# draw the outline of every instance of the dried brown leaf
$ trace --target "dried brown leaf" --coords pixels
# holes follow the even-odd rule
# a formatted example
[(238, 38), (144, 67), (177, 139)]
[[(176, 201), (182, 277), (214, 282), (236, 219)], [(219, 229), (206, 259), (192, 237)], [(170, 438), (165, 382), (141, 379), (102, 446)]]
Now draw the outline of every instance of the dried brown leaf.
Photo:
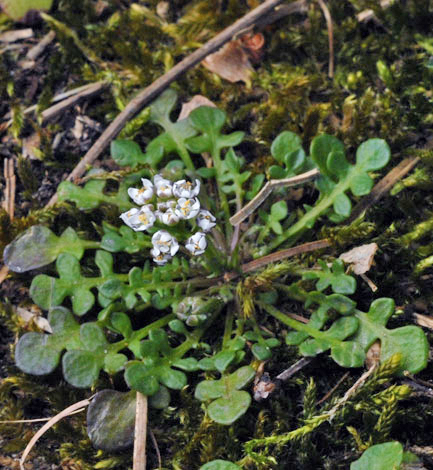
[(207, 106), (216, 108), (216, 105), (212, 101), (205, 97), (201, 95), (195, 95), (191, 100), (183, 104), (179, 115), (178, 120), (186, 119), (193, 110), (201, 106)]
[(374, 259), (374, 256), (379, 246), (375, 243), (370, 244), (362, 245), (340, 255), (339, 259), (341, 259), (346, 263), (350, 264), (353, 272), (358, 275), (364, 274), (366, 272), (370, 269)]
[(202, 61), (202, 65), (212, 72), (225, 79), (233, 83), (240, 81), (247, 83), (250, 81), (250, 76), (253, 69), (250, 62), (248, 53), (244, 49), (240, 40), (235, 40), (228, 43), (215, 53), (208, 56)]

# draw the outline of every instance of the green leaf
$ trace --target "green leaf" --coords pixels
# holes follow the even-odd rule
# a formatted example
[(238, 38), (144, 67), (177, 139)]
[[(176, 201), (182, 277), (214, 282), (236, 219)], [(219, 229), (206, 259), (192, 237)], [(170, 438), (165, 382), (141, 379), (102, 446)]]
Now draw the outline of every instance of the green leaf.
[(287, 217), (288, 211), (287, 205), (286, 201), (278, 201), (271, 206), (271, 217), (279, 221)]
[(255, 372), (253, 368), (249, 366), (244, 366), (229, 375), (224, 376), (218, 380), (209, 380), (200, 382), (197, 386), (195, 392), (195, 397), (202, 401), (207, 401), (214, 400), (209, 404), (208, 409), (209, 416), (215, 421), (221, 424), (230, 425), (246, 412), (251, 402), (251, 397), (247, 392), (238, 391), (247, 385), (255, 376)]
[(403, 459), (403, 446), (398, 442), (386, 442), (388, 443), (378, 444), (367, 449), (359, 459), (351, 464), (350, 470), (399, 470)]
[(131, 321), (128, 315), (122, 312), (112, 312), (110, 319), (112, 328), (126, 338), (130, 337), (132, 333), (132, 328)]
[(216, 422), (223, 425), (230, 425), (232, 424), (247, 411), (251, 403), (251, 397), (249, 393), (245, 391), (232, 391), (227, 397), (219, 398), (209, 404), (208, 409), (209, 417)]
[(38, 275), (33, 280), (30, 289), (30, 293), (34, 302), (42, 308), (48, 310), (61, 304), (66, 296), (70, 296), (72, 301), (73, 310), (75, 314), (82, 315), (89, 311), (94, 303), (94, 296), (90, 291), (91, 286), (86, 279), (81, 276), (79, 262), (75, 257), (66, 253), (60, 255), (57, 260), (56, 266), (61, 278), (56, 279), (46, 275)]
[(114, 160), (118, 165), (123, 166), (127, 166), (134, 167), (145, 162), (145, 156), (142, 152), (138, 144), (132, 141), (126, 140), (116, 140), (111, 143), (111, 155)]
[(79, 338), (79, 331), (80, 327), (68, 310), (62, 307), (58, 307), (51, 310), (48, 319), (53, 332), (52, 334), (45, 334), (32, 332), (24, 334), (17, 343), (15, 354), (16, 365), (25, 372), (35, 375), (45, 375), (51, 373), (57, 366), (59, 362), (61, 353), (64, 349), (77, 347), (81, 344)]
[(171, 399), (169, 390), (164, 386), (160, 384), (159, 390), (153, 395), (149, 398), (149, 405), (154, 408), (157, 409), (163, 409), (168, 407)]
[(235, 358), (235, 352), (233, 351), (221, 351), (221, 352), (215, 355), (214, 358), (214, 364), (217, 370), (222, 374), (233, 361)]
[(377, 139), (370, 139), (360, 145), (357, 151), (356, 155), (356, 159), (357, 165), (362, 165), (364, 171), (370, 171), (377, 170), (382, 168), (389, 162), (390, 156), (390, 150), (388, 144), (384, 140), (375, 138)]
[[(322, 291), (326, 289), (327, 287), (332, 286), (332, 290), (337, 294), (353, 294), (356, 290), (356, 280), (351, 276), (345, 274), (343, 261), (337, 258), (333, 263), (331, 269), (323, 262), (319, 260), (319, 263), (322, 269), (321, 271), (310, 271), (303, 274), (303, 279), (318, 279), (316, 286), (317, 290)], [(342, 298), (331, 298), (330, 302), (340, 302)], [(343, 299), (343, 305), (348, 306), (347, 300)]]
[(353, 341), (345, 341), (331, 347), (331, 356), (337, 364), (343, 367), (362, 367), (364, 363), (366, 358), (366, 354), (364, 350), (360, 344)]
[(1, 0), (0, 5), (3, 8), (4, 12), (14, 20), (18, 20), (24, 17), (28, 11), (33, 10), (49, 10), (53, 4), (53, 0)]
[(199, 470), (241, 470), (241, 468), (237, 465), (233, 463), (226, 461), (221, 460), (217, 459), (219, 460), (214, 460), (205, 464), (205, 465), (201, 466)]
[(328, 161), (328, 157), (331, 153), (338, 154), (344, 154), (344, 146), (342, 142), (335, 137), (327, 134), (324, 134), (314, 138), (311, 143), (310, 150), (311, 157), (318, 167), (321, 173), (322, 174), (332, 178), (332, 173), (329, 171), (327, 163)]
[(136, 397), (135, 392), (124, 393), (112, 390), (102, 390), (93, 397), (87, 410), (87, 432), (90, 439), (95, 448), (104, 450), (110, 452), (115, 452), (127, 449), (133, 445), (134, 436)]
[(128, 360), (127, 356), (123, 354), (107, 354), (104, 358), (104, 363), (103, 368), (108, 374), (112, 375), (122, 370)]
[(62, 363), (63, 369), (63, 374), (66, 381), (75, 387), (80, 388), (90, 388), (96, 381), (103, 364), (103, 357), (102, 360), (91, 351), (77, 350), (72, 350), (67, 352), (63, 357)]
[(135, 363), (126, 368), (125, 374), (125, 378), (126, 382), (130, 388), (137, 391), (142, 393), (143, 395), (150, 396), (154, 394), (158, 391), (159, 387), (158, 379), (154, 376), (149, 374), (149, 369), (140, 363)]
[(428, 356), (428, 341), (422, 329), (416, 326), (411, 325), (398, 328), (391, 330), (385, 327), (388, 320), (394, 311), (394, 300), (386, 298), (383, 298), (373, 301), (367, 314), (356, 310), (356, 316), (359, 320), (360, 324), (359, 328), (353, 340), (359, 342), (366, 351), (373, 342), (379, 339), (381, 343), (381, 362), (396, 354), (400, 354), (402, 358), (400, 364), (399, 373), (401, 374), (406, 370), (413, 374), (418, 372), (427, 366)]
[(5, 264), (13, 271), (21, 273), (44, 266), (52, 262), (62, 253), (69, 253), (79, 260), (83, 255), (86, 241), (79, 239), (75, 231), (70, 227), (66, 229), (60, 237), (57, 237), (51, 230), (44, 226), (40, 225), (36, 225), (29, 228), (10, 244), (6, 246), (3, 255)]
[(53, 347), (50, 343), (48, 335), (32, 332), (23, 335), (18, 342), (15, 351), (15, 357), (16, 365), (24, 372), (35, 375), (45, 375), (51, 373), (57, 366), (59, 362), (61, 352), (61, 348)]
[(352, 208), (351, 202), (347, 195), (343, 193), (340, 193), (339, 195), (335, 197), (334, 201), (333, 208), (336, 214), (346, 218), (350, 215), (351, 211), (351, 206)]
[(286, 157), (302, 147), (302, 142), (300, 137), (292, 132), (288, 131), (284, 131), (277, 136), (272, 143), (271, 148), (271, 154), (278, 162), (282, 163), (285, 161)]

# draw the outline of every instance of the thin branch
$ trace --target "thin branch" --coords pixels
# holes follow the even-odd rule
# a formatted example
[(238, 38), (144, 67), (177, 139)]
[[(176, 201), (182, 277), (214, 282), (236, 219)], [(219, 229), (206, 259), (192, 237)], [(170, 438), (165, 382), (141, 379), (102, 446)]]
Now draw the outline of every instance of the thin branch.
[[(52, 100), (52, 103), (62, 102), (63, 106), (61, 109), (62, 110), (69, 106), (73, 105), (77, 101), (82, 98), (89, 96), (98, 92), (105, 86), (107, 85), (107, 82), (101, 81), (81, 86), (56, 95)], [(53, 109), (58, 109), (53, 106), (42, 112), (42, 117), (46, 120), (53, 116)], [(9, 112), (1, 119), (10, 119), (4, 124), (2, 124), (1, 130), (4, 130), (12, 124), (11, 113)], [(37, 105), (32, 105), (24, 110), (22, 114), (26, 115), (32, 113), (37, 109)], [(76, 97), (76, 100), (72, 100), (72, 97)], [(67, 97), (71, 100), (66, 101)], [(45, 112), (45, 118), (43, 117)]]
[(402, 178), (415, 167), (420, 160), (420, 157), (408, 157), (402, 161), (374, 186), (371, 192), (360, 201), (353, 209), (350, 216), (345, 223), (349, 224), (358, 218), (360, 215), (374, 204), (395, 185), (394, 184)]
[(161, 455), (157, 441), (155, 436), (151, 428), (149, 428), (149, 432), (152, 442), (154, 446), (157, 457), (158, 462), (158, 466), (159, 470), (163, 469), (162, 468), (162, 462)]
[(312, 359), (310, 358), (303, 357), (287, 369), (280, 373), (276, 378), (277, 379), (282, 381), (286, 381), (287, 380), (299, 371), (304, 367), (311, 363)]
[(335, 385), (335, 386), (330, 389), (319, 401), (317, 401), (316, 405), (319, 405), (326, 401), (338, 388), (350, 374), (350, 372), (346, 372), (339, 380)]
[(269, 255), (267, 255), (242, 265), (241, 269), (243, 273), (247, 273), (258, 269), (268, 264), (280, 261), (286, 258), (298, 255), (302, 253), (313, 251), (329, 247), (333, 244), (331, 242), (328, 238), (311, 242), (300, 245), (284, 250), (278, 251)]
[(327, 25), (328, 32), (329, 52), (329, 59), (328, 74), (329, 78), (333, 78), (334, 74), (334, 57), (333, 24), (331, 15), (329, 10), (324, 0), (317, 0), (325, 18)]
[(4, 160), (4, 177), (6, 185), (4, 196), (3, 207), (9, 215), (11, 221), (14, 219), (15, 200), (16, 186), (16, 178), (14, 170), (14, 163), (13, 158), (9, 158)]
[(56, 35), (56, 33), (52, 30), (41, 39), (41, 41), (30, 49), (28, 51), (26, 55), (26, 59), (34, 61), (35, 60), (43, 53), (48, 46), (54, 39)]
[(146, 470), (146, 445), (148, 413), (147, 407), (148, 409), (147, 397), (139, 392), (136, 393), (136, 404), (135, 427), (134, 445), (133, 464), (133, 470)]
[[(87, 166), (92, 164), (106, 148), (109, 144), (120, 132), (128, 120), (134, 117), (144, 106), (155, 98), (175, 80), (189, 69), (201, 62), (205, 57), (214, 52), (234, 37), (236, 33), (254, 24), (269, 13), (284, 0), (267, 0), (256, 8), (234, 23), (176, 65), (168, 72), (139, 93), (135, 98), (133, 98), (125, 108), (107, 128), (66, 179), (72, 181), (82, 176), (86, 170)], [(50, 200), (47, 206), (53, 205), (57, 200), (57, 193)]]
[(321, 174), (317, 168), (304, 173), (290, 178), (282, 179), (275, 179), (269, 180), (258, 194), (247, 204), (243, 208), (230, 218), (230, 223), (235, 226), (238, 225), (256, 210), (269, 196), (272, 192), (274, 188), (283, 187), (292, 187), (315, 179)]

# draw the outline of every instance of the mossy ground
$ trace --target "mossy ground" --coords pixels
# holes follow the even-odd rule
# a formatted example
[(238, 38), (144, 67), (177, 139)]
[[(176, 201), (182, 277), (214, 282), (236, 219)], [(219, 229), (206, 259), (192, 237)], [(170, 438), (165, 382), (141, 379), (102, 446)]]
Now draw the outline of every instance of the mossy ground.
[[(308, 13), (288, 16), (265, 28), (265, 53), (257, 66), (250, 86), (228, 83), (199, 66), (187, 72), (174, 85), (183, 101), (202, 93), (227, 112), (232, 128), (247, 132), (247, 140), (239, 149), (256, 173), (267, 170), (270, 141), (283, 130), (298, 132), (307, 148), (313, 136), (324, 131), (341, 138), (350, 152), (370, 136), (386, 139), (392, 150), (391, 168), (408, 155), (422, 157), (416, 168), (391, 194), (381, 199), (352, 230), (317, 226), (309, 236), (312, 241), (332, 232), (340, 242), (327, 254), (338, 256), (340, 252), (360, 244), (374, 242), (381, 248), (369, 276), (379, 288), (380, 297), (394, 297), (400, 313), (392, 319), (392, 327), (413, 322), (412, 311), (429, 314), (433, 300), (431, 268), (433, 209), (432, 106), (433, 2), (426, 0), (397, 1), (382, 11), (374, 0), (330, 0), (329, 5), (334, 24), (335, 78), (328, 78), (328, 34), (321, 9), (316, 1), (309, 2)], [(172, 0), (165, 20), (156, 15), (157, 0), (137, 1), (135, 5), (129, 0), (58, 0), (51, 14), (58, 22), (39, 22), (33, 26), (37, 39), (53, 28), (58, 36), (31, 70), (20, 65), (27, 48), (7, 48), (0, 53), (0, 114), (14, 109), (13, 125), (3, 134), (0, 156), (16, 158), (22, 151), (23, 139), (35, 133), (40, 139), (36, 160), (16, 160), (18, 189), (15, 220), (11, 223), (5, 211), (0, 212), (0, 250), (26, 227), (41, 221), (54, 225), (58, 233), (71, 222), (89, 237), (95, 236), (94, 223), (115, 218), (109, 208), (104, 208), (91, 218), (69, 207), (41, 210), (62, 177), (70, 172), (94, 140), (77, 138), (70, 132), (78, 115), (85, 115), (105, 128), (138, 90), (153, 82), (175, 63), (260, 2), (256, 0), (215, 2), (208, 0)], [(150, 415), (150, 425), (160, 448), (165, 469), (197, 470), (201, 464), (215, 457), (239, 462), (244, 456), (242, 444), (250, 438), (281, 434), (299, 427), (318, 412), (317, 403), (346, 372), (325, 357), (319, 357), (288, 381), (267, 401), (254, 404), (246, 416), (228, 428), (207, 421), (190, 388), (177, 395), (172, 408)], [(366, 444), (398, 439), (407, 448), (417, 447), (426, 467), (433, 468), (428, 447), (431, 443), (432, 421), (431, 390), (421, 387), (410, 398), (392, 397), (391, 385), (402, 380), (382, 384), (371, 383), (335, 419), (303, 437), (270, 450), (278, 462), (243, 460), (244, 468), (346, 469)], [(29, 305), (28, 292), (31, 275), (13, 275), (1, 285), (2, 307), (2, 349), (5, 353), (0, 390), (1, 420), (51, 416), (90, 392), (73, 390), (62, 381), (60, 374), (37, 379), (18, 372), (11, 362), (15, 335), (35, 326), (25, 326), (14, 316), (10, 305)], [(83, 413), (61, 422), (43, 438), (34, 452), (65, 469), (117, 468), (126, 470), (131, 464), (131, 454), (109, 454), (93, 450), (85, 432), (85, 418)], [(37, 116), (48, 107), (52, 96), (64, 90), (105, 79), (110, 85), (103, 94), (71, 109), (54, 122), (42, 126)], [(22, 450), (36, 428), (30, 425), (0, 425), (3, 458)], [(142, 125), (146, 118), (145, 112), (126, 127), (122, 137), (133, 138), (144, 147), (157, 133), (156, 126)], [(273, 377), (298, 358), (295, 349), (282, 348), (265, 367)], [(355, 299), (362, 311), (377, 296), (359, 279)], [(358, 378), (362, 371), (352, 370), (325, 405), (331, 406)], [(374, 8), (375, 19), (361, 23), (355, 15), (366, 8)], [(0, 16), (0, 31), (24, 27)], [(368, 395), (374, 392), (387, 395), (380, 406), (371, 402)], [(23, 110), (36, 102), (37, 117), (24, 118)], [(157, 468), (155, 453), (149, 442), (150, 468)], [(432, 364), (418, 376), (424, 380), (431, 380)], [(53, 150), (53, 140), (66, 130), (60, 145)], [(102, 164), (111, 165), (107, 153)], [(305, 263), (315, 260), (312, 256), (304, 258)]]

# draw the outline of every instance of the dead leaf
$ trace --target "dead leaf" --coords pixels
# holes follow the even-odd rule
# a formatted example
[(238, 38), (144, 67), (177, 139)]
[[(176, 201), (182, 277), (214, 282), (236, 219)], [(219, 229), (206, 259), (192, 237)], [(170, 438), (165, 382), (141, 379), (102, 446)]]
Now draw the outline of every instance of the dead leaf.
[(23, 139), (22, 151), (23, 153), (23, 158), (29, 158), (32, 160), (40, 160), (40, 153), (39, 149), (41, 144), (41, 137), (39, 133), (35, 133)]
[(24, 322), (28, 323), (32, 320), (40, 329), (49, 333), (52, 333), (52, 329), (47, 319), (41, 316), (39, 310), (31, 311), (17, 306), (16, 311), (17, 315), (24, 320)]
[(352, 271), (356, 274), (359, 275), (363, 274), (369, 270), (373, 262), (374, 256), (379, 246), (375, 243), (370, 243), (372, 244), (368, 244), (353, 248), (353, 249), (340, 255), (339, 259), (341, 259), (346, 263), (351, 264)]
[(241, 43), (252, 61), (255, 63), (259, 62), (262, 57), (263, 53), (263, 48), (265, 43), (265, 39), (262, 33), (258, 33), (254, 34), (250, 33), (247, 33), (240, 38)]
[(381, 344), (379, 340), (376, 340), (370, 347), (367, 352), (366, 356), (366, 360), (365, 362), (368, 369), (379, 364), (380, 360), (381, 348)]
[(212, 72), (225, 79), (233, 83), (240, 81), (247, 83), (249, 83), (251, 73), (253, 69), (250, 62), (248, 53), (244, 49), (240, 40), (235, 40), (226, 44), (218, 51), (208, 56), (202, 61), (202, 65)]
[(207, 98), (201, 95), (195, 95), (191, 100), (187, 102), (182, 105), (181, 111), (177, 120), (179, 121), (187, 118), (192, 111), (197, 108), (201, 106), (207, 106), (216, 108), (215, 104)]
[(433, 317), (416, 313), (414, 313), (414, 316), (417, 324), (419, 325), (433, 330)]
[(23, 29), (7, 31), (0, 35), (0, 42), (4, 42), (9, 43), (22, 40), (28, 39), (32, 37), (33, 37), (33, 30), (30, 28), (26, 28), (28, 29)]

